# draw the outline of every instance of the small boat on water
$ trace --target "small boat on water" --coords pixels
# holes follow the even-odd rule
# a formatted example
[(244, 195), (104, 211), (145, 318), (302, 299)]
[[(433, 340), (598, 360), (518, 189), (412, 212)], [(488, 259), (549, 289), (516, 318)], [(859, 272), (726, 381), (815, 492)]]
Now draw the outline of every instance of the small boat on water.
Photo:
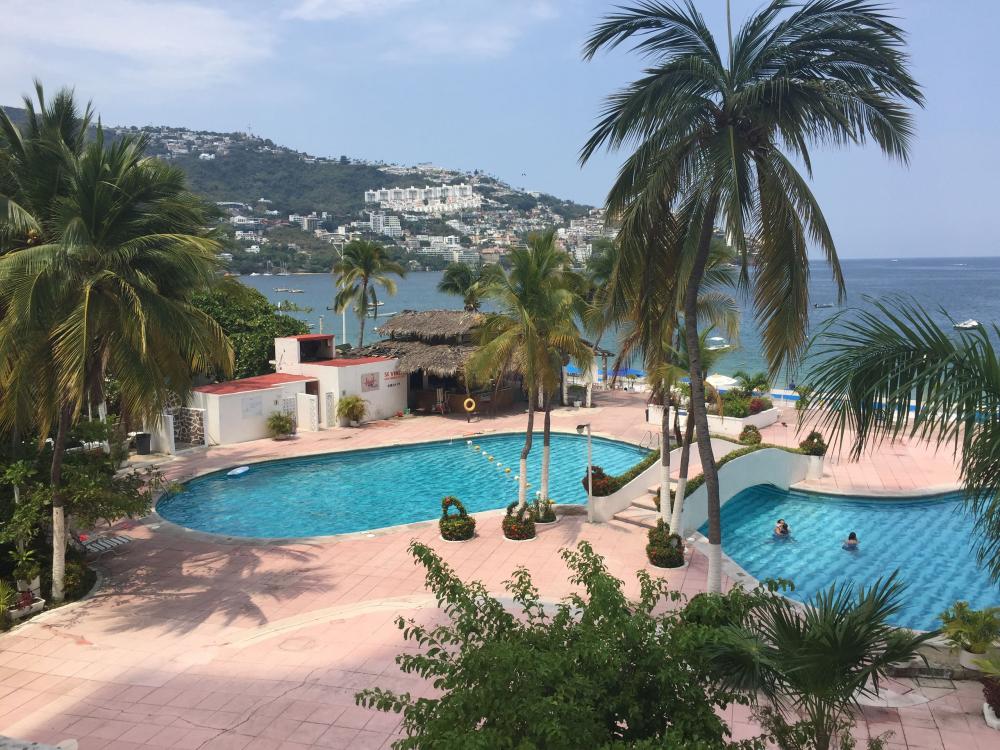
[(728, 348), (728, 343), (725, 338), (718, 336), (714, 336), (707, 339), (708, 345), (706, 348), (710, 351), (714, 351)]
[(812, 306), (817, 309), (822, 309), (833, 308), (836, 306), (832, 303), (816, 303)]
[(279, 292), (288, 292), (292, 291), (291, 289), (281, 287), (283, 288), (274, 288), (274, 290), (272, 291)]
[(291, 293), (304, 293), (304, 290), (300, 289), (296, 289), (292, 288), (293, 289), (289, 289), (285, 290)]
[(957, 330), (970, 330), (974, 329), (979, 328), (981, 324), (977, 321), (973, 319), (968, 319), (964, 321), (953, 325), (953, 328)]

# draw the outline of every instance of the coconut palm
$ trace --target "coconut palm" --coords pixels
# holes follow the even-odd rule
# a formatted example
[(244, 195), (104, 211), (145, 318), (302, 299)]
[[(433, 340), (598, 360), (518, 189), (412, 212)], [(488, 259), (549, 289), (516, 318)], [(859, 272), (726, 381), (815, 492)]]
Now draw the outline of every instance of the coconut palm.
[(733, 374), (733, 378), (737, 381), (736, 389), (749, 397), (756, 393), (762, 393), (766, 394), (770, 392), (770, 380), (766, 372), (749, 373), (743, 370), (738, 370)]
[(336, 283), (338, 290), (334, 302), (335, 311), (341, 312), (349, 305), (353, 304), (360, 323), (358, 347), (363, 347), (366, 320), (370, 310), (377, 311), (378, 304), (376, 285), (381, 286), (390, 296), (396, 293), (396, 284), (390, 275), (405, 276), (405, 270), (402, 265), (388, 258), (383, 247), (378, 243), (362, 240), (355, 240), (346, 245), (340, 258), (333, 267), (333, 273), (337, 276)]
[[(183, 394), (191, 387), (192, 373), (212, 369), (226, 374), (232, 367), (231, 347), (216, 322), (192, 305), (191, 296), (212, 284), (219, 267), (219, 243), (203, 228), (211, 222), (205, 204), (186, 190), (182, 171), (143, 156), (148, 143), (144, 136), (125, 136), (109, 146), (99, 126), (94, 140), (77, 155), (69, 149), (60, 165), (61, 183), (47, 205), (28, 189), (15, 195), (38, 231), (24, 231), (25, 222), (0, 216), (8, 251), (0, 259), (0, 383), (5, 396), (0, 405), (0, 423), (11, 428), (33, 428), (46, 437), (55, 423), (50, 479), (53, 514), (53, 601), (62, 601), (66, 533), (62, 466), (68, 430), (86, 405), (102, 402), (105, 377), (112, 372), (119, 386), (122, 412), (129, 417), (155, 423), (172, 393)], [(40, 115), (21, 134), (7, 119), (3, 122), (6, 151), (30, 153)], [(38, 162), (17, 156), (7, 161), (17, 186), (32, 185), (41, 178), (27, 173)]]
[(857, 458), (867, 448), (887, 438), (914, 436), (953, 446), (959, 457), (967, 507), (977, 518), (979, 558), (995, 580), (1000, 580), (1000, 355), (993, 344), (1000, 332), (997, 325), (957, 331), (939, 326), (928, 312), (912, 301), (900, 298), (871, 302), (872, 307), (835, 317), (816, 335), (809, 359), (813, 364), (807, 374), (812, 408), (832, 434), (831, 443), (842, 443), (846, 434), (853, 438), (852, 454)]
[(485, 288), (498, 279), (504, 273), (499, 265), (481, 265), (475, 268), (465, 263), (456, 263), (448, 264), (438, 285), (438, 290), (444, 293), (462, 297), (465, 311), (476, 311), (480, 309)]
[[(714, 672), (728, 687), (752, 698), (761, 695), (782, 714), (804, 718), (811, 745), (820, 750), (843, 746), (838, 743), (850, 733), (852, 711), (860, 710), (859, 697), (877, 695), (893, 663), (907, 661), (917, 655), (917, 648), (937, 634), (899, 630), (890, 623), (901, 612), (904, 588), (894, 574), (867, 587), (834, 585), (812, 597), (805, 607), (775, 594), (756, 596), (740, 622), (721, 626), (705, 649)], [(777, 716), (765, 711), (771, 724)]]
[(528, 397), (528, 422), (519, 467), (519, 506), (527, 503), (527, 460), (532, 446), (535, 413), (540, 403), (546, 414), (543, 453), (542, 494), (547, 498), (549, 409), (552, 395), (558, 387), (561, 370), (566, 358), (572, 358), (583, 367), (589, 367), (591, 350), (581, 339), (574, 317), (579, 308), (579, 281), (570, 274), (568, 256), (555, 246), (554, 231), (530, 236), (527, 247), (514, 249), (509, 255), (511, 270), (488, 286), (483, 293), (498, 306), (498, 312), (488, 314), (480, 330), (479, 344), (467, 366), (469, 377), (478, 381), (497, 380), (512, 372), (520, 374)]
[[(585, 43), (586, 58), (630, 41), (650, 63), (642, 77), (611, 96), (580, 157), (584, 163), (600, 148), (615, 150), (634, 145), (606, 199), (607, 212), (627, 223), (632, 216), (657, 213), (664, 200), (685, 222), (686, 249), (685, 334), (692, 356), (693, 414), (709, 500), (709, 591), (721, 587), (721, 535), (718, 480), (708, 432), (698, 342), (697, 300), (716, 225), (739, 251), (761, 330), (764, 353), (773, 374), (797, 359), (805, 339), (808, 311), (808, 246), (810, 242), (825, 255), (841, 293), (844, 285), (832, 236), (805, 178), (811, 175), (810, 149), (817, 145), (847, 145), (872, 141), (886, 154), (906, 162), (913, 130), (908, 104), (924, 101), (918, 85), (909, 73), (903, 34), (880, 4), (866, 0), (774, 0), (748, 18), (734, 38), (730, 22), (726, 60), (694, 3), (647, 1), (609, 13)], [(754, 250), (754, 274), (747, 270), (750, 245)], [(805, 166), (805, 177), (792, 162)]]

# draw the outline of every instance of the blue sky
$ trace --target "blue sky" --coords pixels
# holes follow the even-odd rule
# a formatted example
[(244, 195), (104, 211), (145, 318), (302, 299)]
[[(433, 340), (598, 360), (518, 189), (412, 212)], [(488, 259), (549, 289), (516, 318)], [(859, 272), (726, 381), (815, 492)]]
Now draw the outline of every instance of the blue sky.
[[(623, 51), (582, 62), (579, 47), (594, 22), (615, 4), (591, 0), (290, 0), (286, 2), (182, 2), (174, 0), (38, 0), (32, 3), (1, 0), (4, 22), (0, 27), (0, 102), (16, 103), (36, 75), (50, 88), (71, 83), (112, 124), (172, 124), (215, 130), (251, 130), (286, 145), (314, 153), (484, 169), (518, 186), (599, 204), (622, 157), (602, 155), (580, 170), (576, 157), (605, 95), (637, 74), (640, 61)], [(917, 114), (918, 137), (909, 169), (888, 162), (869, 149), (822, 153), (816, 160), (815, 192), (823, 203), (842, 256), (998, 255), (1000, 250), (985, 221), (993, 208), (1000, 157), (992, 146), (998, 118), (993, 54), (1000, 9), (991, 0), (896, 0), (901, 23), (910, 33), (914, 69), (927, 94), (927, 109)], [(724, 0), (695, 0), (717, 33), (724, 34)], [(735, 22), (760, 5), (759, 0), (733, 0)]]

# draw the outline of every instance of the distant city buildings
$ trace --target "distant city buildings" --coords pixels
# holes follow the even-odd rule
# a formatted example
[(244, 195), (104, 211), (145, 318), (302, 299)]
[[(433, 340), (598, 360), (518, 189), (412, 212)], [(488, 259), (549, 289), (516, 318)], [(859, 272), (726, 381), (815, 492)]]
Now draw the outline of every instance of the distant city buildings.
[(470, 184), (462, 183), (458, 185), (441, 185), (437, 186), (398, 188), (386, 188), (364, 191), (365, 206), (378, 206), (396, 211), (407, 211), (419, 214), (437, 215), (477, 209), (482, 205), (482, 196), (475, 192)]
[(373, 233), (393, 238), (398, 238), (404, 236), (399, 217), (394, 215), (387, 215), (381, 212), (372, 212), (370, 222), (371, 230)]

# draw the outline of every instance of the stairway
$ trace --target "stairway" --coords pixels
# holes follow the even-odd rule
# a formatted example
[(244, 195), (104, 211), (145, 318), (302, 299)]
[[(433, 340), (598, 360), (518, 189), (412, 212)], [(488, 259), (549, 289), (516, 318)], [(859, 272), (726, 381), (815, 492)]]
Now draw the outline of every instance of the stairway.
[[(659, 516), (655, 502), (660, 490), (660, 484), (648, 487), (647, 493), (634, 500), (631, 505), (613, 516), (615, 520), (648, 529), (654, 528)], [(676, 482), (671, 480), (671, 488), (675, 488)]]

